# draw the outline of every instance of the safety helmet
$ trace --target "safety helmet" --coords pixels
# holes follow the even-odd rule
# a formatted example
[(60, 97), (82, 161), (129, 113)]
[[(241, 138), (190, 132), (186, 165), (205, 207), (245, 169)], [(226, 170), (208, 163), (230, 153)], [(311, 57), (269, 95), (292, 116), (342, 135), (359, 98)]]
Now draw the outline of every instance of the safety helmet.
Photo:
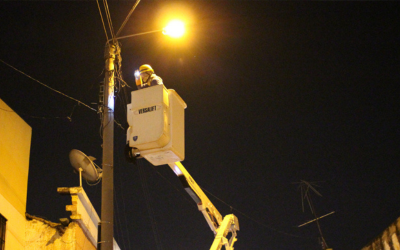
[(140, 65), (139, 72), (140, 70), (140, 74), (149, 72), (151, 74), (155, 73), (154, 72), (154, 71), (150, 65), (146, 64), (145, 64), (141, 66)]

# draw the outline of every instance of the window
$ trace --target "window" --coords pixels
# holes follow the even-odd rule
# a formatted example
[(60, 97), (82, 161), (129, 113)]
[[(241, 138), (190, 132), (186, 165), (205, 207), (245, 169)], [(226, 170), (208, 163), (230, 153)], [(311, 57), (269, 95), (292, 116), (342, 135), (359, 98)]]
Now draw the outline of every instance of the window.
[(0, 213), (0, 250), (5, 250), (5, 239), (6, 227), (6, 223), (7, 219), (5, 219)]

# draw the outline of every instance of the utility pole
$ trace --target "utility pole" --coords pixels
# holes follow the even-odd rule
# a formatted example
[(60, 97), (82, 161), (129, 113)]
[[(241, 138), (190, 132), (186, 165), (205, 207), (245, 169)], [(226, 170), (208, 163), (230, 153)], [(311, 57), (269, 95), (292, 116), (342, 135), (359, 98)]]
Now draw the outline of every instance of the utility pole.
[(103, 153), (102, 165), (103, 171), (102, 186), (101, 220), (100, 225), (101, 237), (98, 245), (100, 250), (113, 250), (113, 219), (114, 213), (113, 208), (114, 190), (113, 179), (114, 162), (113, 158), (114, 148), (114, 85), (115, 63), (120, 60), (120, 48), (117, 42), (106, 44), (104, 56), (105, 62), (104, 96), (104, 102), (102, 126), (103, 144), (102, 143)]

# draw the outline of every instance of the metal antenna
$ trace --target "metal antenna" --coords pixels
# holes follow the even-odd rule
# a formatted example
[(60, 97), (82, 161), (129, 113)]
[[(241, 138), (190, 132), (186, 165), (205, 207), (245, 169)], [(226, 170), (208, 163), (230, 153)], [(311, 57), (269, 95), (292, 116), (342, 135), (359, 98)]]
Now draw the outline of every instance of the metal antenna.
[(319, 219), (320, 219), (334, 213), (333, 211), (332, 213), (319, 217), (318, 217), (314, 206), (311, 198), (310, 191), (311, 190), (317, 195), (322, 197), (322, 195), (313, 187), (315, 186), (319, 186), (312, 182), (308, 182), (304, 180), (300, 180), (299, 184), (299, 189), (300, 187), (301, 191), (302, 210), (304, 213), (304, 200), (306, 200), (310, 208), (311, 212), (314, 216), (314, 220), (312, 220), (301, 225), (299, 227), (304, 225), (315, 221), (321, 238), (322, 244), (322, 249), (328, 249), (328, 246), (323, 236), (323, 234), (319, 223)]

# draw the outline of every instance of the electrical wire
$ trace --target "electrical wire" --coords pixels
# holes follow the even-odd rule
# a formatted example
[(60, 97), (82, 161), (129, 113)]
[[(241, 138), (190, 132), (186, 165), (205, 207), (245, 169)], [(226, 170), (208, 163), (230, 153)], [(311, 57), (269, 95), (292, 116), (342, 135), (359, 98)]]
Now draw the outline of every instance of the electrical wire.
[(107, 19), (110, 31), (112, 39), (114, 44), (116, 43), (115, 35), (113, 27), (110, 13), (108, 5), (107, 0), (103, 0), (103, 4), (105, 9), (105, 12)]
[(118, 99), (119, 97), (120, 102), (117, 103), (123, 103), (119, 105), (121, 105), (124, 112), (124, 116), (126, 119), (127, 115), (127, 104), (128, 104), (125, 98), (125, 88), (123, 88), (122, 91), (122, 93), (118, 93), (117, 96)]
[(203, 190), (218, 200), (222, 203), (231, 208), (231, 210), (235, 210), (236, 211), (245, 217), (252, 221), (256, 223), (273, 231), (289, 236), (299, 238), (316, 238), (314, 237), (306, 237), (293, 234), (285, 232), (281, 230), (275, 228), (271, 226), (258, 221), (258, 220), (252, 218), (252, 217), (237, 209), (232, 206), (216, 196), (210, 192), (205, 189), (201, 187)]
[(150, 193), (147, 185), (146, 174), (144, 169), (144, 165), (140, 163), (138, 163), (139, 174), (140, 176), (142, 187), (146, 203), (147, 208), (149, 213), (150, 220), (153, 231), (154, 240), (157, 248), (158, 250), (162, 250), (162, 246), (159, 238), (159, 234), (157, 225), (156, 221), (154, 217), (154, 212), (151, 206), (150, 195)]
[[(128, 221), (126, 213), (125, 199), (124, 194), (124, 189), (122, 186), (122, 181), (120, 181), (117, 179), (116, 183), (118, 183), (120, 192), (117, 192), (121, 195), (122, 199), (122, 205), (123, 210), (122, 213), (124, 216), (125, 227), (127, 235), (128, 243), (129, 248), (126, 248), (126, 245), (124, 249), (132, 249), (129, 235), (129, 231), (127, 225), (127, 221)], [(120, 157), (118, 157), (116, 158), (119, 166), (122, 166)], [(119, 175), (115, 175), (116, 178), (119, 178)], [(121, 225), (121, 231), (123, 231), (122, 224)], [(125, 246), (125, 240), (123, 243), (124, 243)], [(118, 204), (117, 201), (116, 203)], [(118, 208), (117, 209), (118, 211)]]
[(114, 119), (114, 123), (118, 125), (122, 130), (126, 130), (125, 129), (119, 122)]
[(107, 44), (109, 40), (107, 32), (104, 21), (101, 11), (101, 10), (98, 0), (96, 0), (99, 12), (103, 26), (107, 41)]
[[(121, 193), (122, 197), (123, 213), (125, 217), (125, 222), (127, 222), (126, 211), (125, 201), (122, 190)], [(128, 235), (127, 240), (128, 238), (128, 244), (129, 248), (127, 249), (132, 249), (131, 246), (130, 238)], [(125, 223), (125, 226), (126, 232), (130, 232), (128, 230), (127, 223)]]
[[(71, 120), (72, 120), (72, 116), (75, 110), (78, 105), (79, 104), (75, 104), (72, 109), (70, 115), (67, 117)], [(95, 83), (94, 80), (88, 91), (92, 90), (93, 87)], [(79, 99), (82, 99), (85, 93), (85, 91), (82, 91), (81, 95)]]
[(117, 79), (123, 82), (122, 87), (128, 87), (132, 89), (132, 87), (122, 79), (122, 75), (119, 71), (118, 74), (119, 72), (119, 76), (115, 77)]
[(116, 35), (117, 39), (119, 35), (123, 29), (128, 20), (135, 9), (140, 2), (140, 0), (137, 0), (136, 2), (127, 16), (124, 21), (119, 30), (117, 31)]
[[(309, 237), (301, 236), (285, 232), (281, 230), (279, 230), (269, 225), (263, 223), (258, 220), (255, 219), (241, 211), (235, 208), (226, 202), (216, 196), (210, 192), (205, 189), (201, 187), (200, 188), (219, 201), (230, 208), (231, 210), (235, 210), (236, 211), (248, 219), (260, 225), (278, 233), (297, 238), (304, 238), (309, 239), (314, 238), (316, 237)], [(158, 171), (152, 166), (155, 171), (165, 180), (171, 185), (179, 192), (181, 192), (170, 182)], [(194, 202), (190, 201), (191, 204), (194, 204), (192, 203)]]
[[(114, 192), (114, 202), (116, 206), (116, 213), (114, 213), (114, 221), (116, 218), (117, 223), (116, 230), (118, 232), (116, 233), (121, 235), (122, 239), (124, 239), (124, 235), (123, 233), (122, 226), (119, 214), (119, 208), (117, 200), (116, 192)], [(125, 241), (122, 241), (123, 249), (127, 249), (125, 243)], [(115, 223), (114, 224), (115, 226)]]
[(196, 208), (198, 207), (195, 205), (194, 204), (192, 199), (191, 201), (188, 197), (187, 199), (187, 193), (182, 191), (182, 189), (177, 187), (174, 185), (164, 176), (151, 164), (151, 166), (156, 173), (165, 181), (174, 188), (177, 192), (181, 194), (182, 198), (186, 200), (189, 204)]
[(73, 120), (69, 117), (68, 116), (64, 117), (49, 117), (35, 116), (29, 115), (25, 113), (19, 112), (18, 113), (14, 111), (10, 110), (5, 110), (7, 109), (0, 108), (0, 110), (7, 112), (15, 113), (19, 115), (21, 115), (25, 117), (37, 119), (49, 120), (52, 119), (65, 119), (71, 121)]
[(18, 69), (7, 63), (1, 59), (0, 58), (0, 62), (1, 62), (18, 72), (37, 82), (42, 85), (57, 93), (62, 95), (81, 104), (90, 109), (94, 111), (98, 111), (97, 110), (82, 102), (61, 92), (39, 81)]

